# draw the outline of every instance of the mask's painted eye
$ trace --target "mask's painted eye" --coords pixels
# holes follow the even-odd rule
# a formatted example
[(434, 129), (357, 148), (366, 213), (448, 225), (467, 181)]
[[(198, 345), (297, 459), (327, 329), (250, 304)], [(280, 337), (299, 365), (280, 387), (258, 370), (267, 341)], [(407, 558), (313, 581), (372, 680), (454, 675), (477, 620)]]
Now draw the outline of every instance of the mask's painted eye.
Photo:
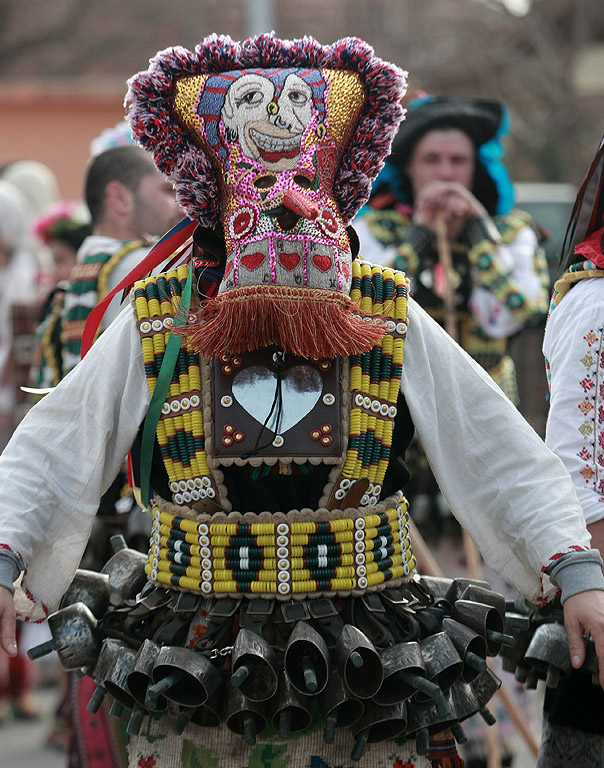
[(258, 189), (268, 189), (272, 187), (276, 183), (277, 179), (274, 175), (265, 175), (257, 178), (254, 182), (254, 186)]
[(301, 174), (297, 174), (292, 178), (295, 184), (304, 189), (310, 189), (312, 185), (311, 180), (307, 177)]
[(290, 99), (294, 104), (299, 105), (305, 104), (309, 100), (306, 94), (300, 91), (292, 91), (288, 94)]
[(262, 92), (259, 90), (252, 90), (254, 91), (249, 91), (241, 96), (238, 103), (244, 103), (250, 105), (261, 103), (263, 96)]

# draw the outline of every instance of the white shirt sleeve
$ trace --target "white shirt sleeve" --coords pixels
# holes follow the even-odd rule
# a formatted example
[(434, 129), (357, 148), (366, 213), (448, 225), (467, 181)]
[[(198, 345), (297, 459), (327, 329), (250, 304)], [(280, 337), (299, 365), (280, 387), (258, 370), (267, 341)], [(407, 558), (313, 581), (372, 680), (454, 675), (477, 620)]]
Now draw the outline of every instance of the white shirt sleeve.
[(547, 325), (543, 348), (544, 354), (549, 362), (551, 377), (551, 397), (546, 432), (546, 443), (563, 461), (573, 480), (587, 524), (604, 519), (604, 278), (592, 278), (579, 281), (561, 301), (551, 315)]
[(26, 570), (23, 583), (36, 602), (52, 610), (71, 581), (80, 561), (102, 495), (114, 479), (133, 442), (148, 407), (149, 399), (138, 332), (132, 311), (126, 308), (102, 335), (84, 359), (58, 386), (30, 410), (0, 457), (0, 474), (3, 478), (0, 517), (0, 543), (18, 555)]
[(438, 483), (452, 511), (476, 543), (487, 563), (507, 581), (533, 602), (542, 598), (541, 572), (552, 556), (574, 545), (588, 546), (590, 540), (573, 485), (561, 461), (552, 453), (490, 378), (414, 301), (410, 299), (408, 336), (405, 342), (402, 387), (414, 424)]
[[(535, 254), (539, 246), (536, 233), (530, 226), (524, 226), (518, 233), (512, 243), (496, 245), (496, 256), (502, 272), (507, 274), (520, 294), (532, 301), (537, 300), (543, 291), (541, 279), (535, 268)], [(483, 331), (492, 338), (507, 338), (521, 329), (525, 324), (525, 317), (513, 312), (501, 300), (485, 287), (479, 285), (473, 288), (469, 301), (471, 311)]]

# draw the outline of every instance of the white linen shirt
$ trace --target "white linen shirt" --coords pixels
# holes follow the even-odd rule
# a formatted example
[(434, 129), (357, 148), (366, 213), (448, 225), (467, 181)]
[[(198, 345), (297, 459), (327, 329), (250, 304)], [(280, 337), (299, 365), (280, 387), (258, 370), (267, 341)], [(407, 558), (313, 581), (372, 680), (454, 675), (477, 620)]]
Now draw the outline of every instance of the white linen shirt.
[[(541, 596), (541, 572), (553, 554), (574, 545), (589, 545), (589, 538), (571, 480), (561, 462), (547, 447), (483, 370), (411, 299), (401, 387), (415, 426), (448, 504), (478, 545), (487, 563), (526, 597), (535, 601)], [(26, 568), (23, 585), (29, 596), (53, 611), (78, 567), (102, 493), (108, 488), (133, 442), (150, 403), (140, 341), (133, 312), (126, 306), (80, 364), (50, 393), (28, 413), (0, 458), (0, 545), (18, 555)]]

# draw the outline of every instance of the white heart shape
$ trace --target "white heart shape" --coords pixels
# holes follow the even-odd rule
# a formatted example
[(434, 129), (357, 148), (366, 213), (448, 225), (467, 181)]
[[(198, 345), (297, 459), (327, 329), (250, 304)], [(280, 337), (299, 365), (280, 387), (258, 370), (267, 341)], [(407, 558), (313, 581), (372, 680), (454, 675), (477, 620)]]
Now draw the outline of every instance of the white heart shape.
[[(281, 377), (282, 407), (278, 434), (283, 434), (293, 427), (312, 411), (322, 392), (322, 379), (320, 374), (313, 366), (297, 365), (286, 370)], [(275, 373), (263, 366), (251, 366), (238, 372), (233, 380), (232, 393), (239, 404), (257, 421), (262, 425), (267, 418), (275, 399), (277, 385), (277, 377)], [(266, 427), (273, 432), (277, 432), (277, 407), (276, 404)]]

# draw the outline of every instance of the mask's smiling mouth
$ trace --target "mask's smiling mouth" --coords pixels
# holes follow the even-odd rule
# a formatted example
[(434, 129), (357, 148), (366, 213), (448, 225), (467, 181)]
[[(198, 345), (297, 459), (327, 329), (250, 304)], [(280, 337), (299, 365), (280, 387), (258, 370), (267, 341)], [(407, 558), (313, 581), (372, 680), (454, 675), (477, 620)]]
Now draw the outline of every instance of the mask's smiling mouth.
[(260, 131), (254, 128), (250, 128), (249, 133), (249, 139), (255, 146), (261, 158), (268, 163), (275, 163), (282, 159), (291, 159), (297, 157), (300, 153), (301, 134), (291, 135), (289, 132), (284, 135), (279, 131), (280, 135), (270, 134), (264, 131)]

